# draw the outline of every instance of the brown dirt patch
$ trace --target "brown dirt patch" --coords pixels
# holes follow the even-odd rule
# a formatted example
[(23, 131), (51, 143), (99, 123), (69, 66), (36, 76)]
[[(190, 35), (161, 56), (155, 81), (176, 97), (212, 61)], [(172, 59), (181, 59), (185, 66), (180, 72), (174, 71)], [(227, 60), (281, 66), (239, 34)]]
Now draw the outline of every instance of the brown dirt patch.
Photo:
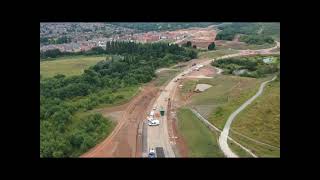
[(205, 66), (199, 69), (199, 71), (194, 71), (187, 75), (190, 76), (204, 76), (211, 77), (215, 75), (216, 74), (216, 70), (213, 66), (209, 65)]
[(122, 117), (118, 119), (118, 123), (114, 130), (104, 141), (93, 148), (88, 152), (81, 156), (84, 157), (141, 157), (142, 154), (141, 149), (142, 148), (137, 146), (138, 136), (138, 131), (139, 123), (145, 119), (147, 115), (147, 107), (151, 106), (156, 97), (158, 93), (158, 89), (152, 85), (149, 84), (143, 88), (141, 92), (133, 99), (129, 103), (119, 106), (111, 108), (106, 108), (100, 112), (107, 114), (117, 112), (123, 110)]

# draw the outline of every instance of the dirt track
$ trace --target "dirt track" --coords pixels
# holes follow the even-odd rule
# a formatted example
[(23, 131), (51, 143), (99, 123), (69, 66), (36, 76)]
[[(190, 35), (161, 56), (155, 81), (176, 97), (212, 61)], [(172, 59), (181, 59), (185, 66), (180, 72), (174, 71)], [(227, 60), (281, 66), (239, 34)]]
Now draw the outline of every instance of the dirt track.
[[(153, 85), (149, 85), (144, 87), (140, 94), (132, 100), (127, 104), (123, 106), (124, 110), (122, 116), (114, 130), (105, 140), (93, 148), (88, 152), (82, 155), (81, 157), (141, 157), (141, 148), (137, 148), (137, 134), (139, 123), (146, 118), (147, 108), (153, 101), (157, 95), (157, 89)], [(121, 108), (116, 108), (115, 107), (116, 111), (121, 110)], [(105, 113), (112, 112), (107, 109)]]

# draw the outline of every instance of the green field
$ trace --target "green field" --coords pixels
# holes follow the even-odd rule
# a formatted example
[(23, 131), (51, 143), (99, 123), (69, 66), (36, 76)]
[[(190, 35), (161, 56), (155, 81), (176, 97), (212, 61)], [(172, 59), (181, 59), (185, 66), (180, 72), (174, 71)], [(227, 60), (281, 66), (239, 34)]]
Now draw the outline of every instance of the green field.
[[(139, 93), (139, 85), (134, 85), (136, 86), (131, 86), (118, 89), (117, 92), (112, 92), (109, 90), (102, 90), (96, 93), (84, 97), (74, 98), (71, 100), (67, 100), (66, 103), (68, 105), (78, 107), (79, 111), (82, 104), (87, 104), (91, 101), (95, 100), (97, 104), (91, 109), (94, 109), (103, 108), (115, 106), (123, 104), (131, 100), (135, 95)], [(114, 99), (114, 97), (121, 96), (122, 98), (115, 99), (115, 101), (111, 103), (102, 103), (98, 101), (102, 100), (106, 97), (110, 97), (110, 94)], [(100, 99), (98, 100), (97, 100), (95, 99)]]
[[(88, 138), (89, 144), (88, 142), (87, 147), (82, 147), (82, 146), (78, 149), (74, 149), (71, 156), (69, 157), (78, 157), (84, 153), (88, 151), (88, 149), (92, 148), (97, 144), (98, 144), (104, 140), (113, 130), (117, 123), (113, 121), (108, 118), (104, 117), (105, 121), (105, 124), (102, 124), (95, 129), (95, 131), (88, 132), (88, 130), (84, 136), (88, 136), (90, 133), (91, 137), (92, 138)], [(82, 126), (80, 124), (85, 122), (89, 116), (95, 114), (94, 112), (85, 112), (81, 113), (76, 113), (72, 118), (72, 123), (70, 126), (66, 126), (66, 131), (69, 132), (77, 132), (77, 129)]]
[[(232, 76), (219, 75), (212, 79), (202, 79), (197, 82), (203, 84), (209, 84), (213, 86), (202, 93), (198, 93), (192, 96), (192, 100), (190, 106), (192, 106), (213, 124), (221, 129), (223, 128), (228, 116), (237, 108), (250, 97), (254, 95), (259, 85), (259, 82), (263, 82), (263, 79), (248, 78), (244, 77)], [(193, 89), (195, 85), (197, 83), (193, 83), (194, 85), (189, 89)]]
[(214, 133), (209, 130), (189, 109), (181, 108), (178, 112), (178, 119), (179, 117), (178, 126), (179, 130), (186, 141), (189, 151), (188, 157), (224, 157), (224, 156), (220, 149), (218, 143), (217, 145), (217, 140), (218, 136)]
[(58, 58), (55, 58), (49, 61), (41, 61), (40, 64), (40, 73), (43, 78), (52, 77), (55, 75), (59, 74), (63, 74), (67, 76), (73, 75), (77, 75), (82, 74), (84, 70), (102, 60), (106, 60), (106, 55), (100, 55), (98, 56), (70, 56)]
[(189, 92), (191, 92), (195, 89), (197, 82), (196, 80), (189, 80), (185, 82), (184, 82), (182, 87), (180, 91), (180, 93), (182, 96), (186, 96)]
[(220, 45), (216, 47), (218, 51), (219, 50), (228, 50), (230, 48), (233, 50), (248, 50), (246, 49), (254, 50), (270, 48), (275, 46), (276, 44), (277, 43), (270, 44), (266, 43), (261, 45), (252, 44), (240, 43), (235, 43), (229, 42), (231, 43), (226, 43), (222, 46)]
[(233, 151), (235, 153), (240, 157), (244, 157), (249, 158), (250, 156), (250, 158), (252, 157), (249, 153), (244, 150), (239, 146), (233, 142), (228, 139), (227, 142), (229, 146)]
[[(191, 103), (188, 105), (194, 108), (214, 125), (222, 130), (229, 115), (256, 93), (261, 83), (272, 77), (270, 76), (260, 79), (243, 77), (219, 75), (212, 79), (203, 79), (195, 81), (187, 81), (183, 84), (185, 85), (181, 90), (182, 95), (189, 91), (194, 89), (195, 85), (199, 83), (209, 84), (213, 86), (204, 92), (194, 94), (191, 99)], [(232, 130), (250, 137), (254, 139), (274, 146), (279, 147), (280, 136), (279, 131), (280, 101), (279, 88), (280, 84), (279, 81), (271, 84), (266, 87), (266, 93), (259, 97), (256, 101), (243, 111), (239, 115), (232, 125)], [(230, 136), (235, 140), (252, 151), (254, 153), (259, 156), (273, 157), (278, 156), (280, 152), (277, 149), (253, 142), (237, 134), (230, 132)], [(230, 141), (229, 144), (236, 154), (242, 157), (251, 157), (249, 154)]]
[[(251, 104), (241, 112), (238, 115), (231, 126), (232, 130), (259, 141), (276, 147), (280, 147), (280, 81), (274, 81), (267, 85), (262, 95), (259, 97)], [(258, 156), (277, 157), (280, 155), (279, 149), (260, 144), (258, 144), (238, 135), (234, 134), (233, 137), (238, 140), (238, 142), (242, 144), (246, 144), (248, 148), (253, 150)]]
[(202, 59), (203, 58), (215, 58), (229, 54), (234, 54), (238, 52), (237, 50), (233, 50), (232, 48), (231, 50), (224, 48), (226, 49), (221, 49), (209, 51), (199, 52), (198, 58)]
[(157, 86), (161, 86), (165, 84), (170, 80), (176, 76), (180, 71), (180, 70), (175, 69), (173, 70), (166, 70), (162, 71), (159, 73), (157, 75), (156, 79), (154, 80), (154, 84)]

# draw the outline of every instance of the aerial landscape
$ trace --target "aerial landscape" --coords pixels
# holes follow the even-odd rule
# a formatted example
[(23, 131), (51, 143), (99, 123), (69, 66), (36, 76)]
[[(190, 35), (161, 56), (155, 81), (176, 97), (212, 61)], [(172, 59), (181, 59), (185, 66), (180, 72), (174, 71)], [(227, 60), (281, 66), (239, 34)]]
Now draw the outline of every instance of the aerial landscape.
[(274, 22), (85, 22), (40, 22), (40, 158), (222, 158), (280, 158), (280, 22)]

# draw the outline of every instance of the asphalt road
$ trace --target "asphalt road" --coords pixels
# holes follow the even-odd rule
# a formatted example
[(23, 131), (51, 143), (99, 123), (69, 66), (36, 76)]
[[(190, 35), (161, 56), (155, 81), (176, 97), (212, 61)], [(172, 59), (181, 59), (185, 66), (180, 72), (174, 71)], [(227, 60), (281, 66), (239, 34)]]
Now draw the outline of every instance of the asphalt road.
[[(148, 151), (150, 148), (163, 147), (164, 151), (165, 157), (176, 157), (176, 156), (172, 148), (171, 143), (175, 143), (169, 140), (173, 138), (169, 138), (168, 129), (167, 119), (165, 113), (164, 117), (158, 118), (160, 122), (160, 126), (152, 126), (147, 128), (147, 143)], [(182, 74), (187, 74), (192, 71), (192, 67), (187, 67), (184, 71), (180, 73), (170, 81), (161, 93), (154, 103), (153, 107), (157, 106), (157, 113), (159, 113), (159, 108), (162, 106), (167, 114), (168, 99), (169, 97), (172, 101), (174, 97), (174, 93), (179, 83), (173, 81), (178, 78), (183, 79)], [(240, 50), (239, 53), (228, 55), (222, 56), (216, 59), (228, 58), (239, 56), (243, 56), (255, 54), (271, 54), (271, 50), (275, 49), (281, 45), (278, 41), (276, 46), (268, 49), (258, 50)], [(228, 151), (228, 146), (224, 146), (227, 139), (229, 130), (226, 129), (225, 132), (222, 132), (223, 136), (222, 137), (222, 145), (225, 151)], [(197, 64), (207, 65), (211, 63), (215, 59), (210, 59)], [(228, 155), (234, 155), (231, 150)], [(232, 120), (230, 123), (231, 124)], [(230, 124), (229, 127), (230, 129)]]

